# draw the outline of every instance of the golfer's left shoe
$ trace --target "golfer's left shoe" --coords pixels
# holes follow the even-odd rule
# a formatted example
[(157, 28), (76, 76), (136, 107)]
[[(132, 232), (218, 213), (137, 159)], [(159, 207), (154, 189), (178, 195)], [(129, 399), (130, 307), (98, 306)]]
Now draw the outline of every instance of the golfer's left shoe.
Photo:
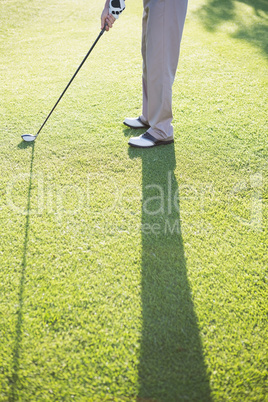
[(174, 142), (174, 139), (161, 140), (157, 139), (147, 132), (137, 137), (131, 137), (128, 143), (131, 146), (139, 148), (148, 148), (161, 145), (165, 145), (170, 144)]
[(150, 126), (142, 122), (141, 118), (139, 117), (137, 118), (126, 118), (123, 123), (124, 124), (129, 127), (133, 129), (148, 129)]

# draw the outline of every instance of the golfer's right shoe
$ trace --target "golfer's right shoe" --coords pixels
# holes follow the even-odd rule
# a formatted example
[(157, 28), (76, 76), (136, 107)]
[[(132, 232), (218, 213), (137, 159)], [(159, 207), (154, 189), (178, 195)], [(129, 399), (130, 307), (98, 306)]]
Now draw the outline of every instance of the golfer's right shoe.
[(133, 129), (146, 129), (150, 127), (150, 126), (145, 124), (141, 121), (140, 117), (138, 118), (126, 118), (123, 123), (127, 126)]
[(166, 145), (170, 144), (174, 142), (174, 139), (169, 137), (169, 139), (165, 140), (159, 140), (157, 139), (147, 132), (137, 137), (134, 137), (130, 138), (128, 144), (133, 147), (140, 148), (150, 148), (156, 146), (162, 145)]

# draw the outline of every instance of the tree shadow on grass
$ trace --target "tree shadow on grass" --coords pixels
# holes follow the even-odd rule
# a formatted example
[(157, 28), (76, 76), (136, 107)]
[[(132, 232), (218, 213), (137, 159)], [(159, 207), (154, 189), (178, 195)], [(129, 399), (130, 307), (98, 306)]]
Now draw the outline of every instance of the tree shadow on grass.
[[(267, 0), (207, 0), (207, 1), (197, 12), (197, 13), (206, 29), (211, 32), (215, 32), (221, 24), (228, 21), (232, 21), (237, 25), (237, 29), (231, 36), (238, 39), (245, 40), (258, 47), (266, 54), (268, 54), (268, 43), (267, 39), (268, 33), (268, 4)], [(236, 7), (240, 2), (251, 7), (256, 18), (250, 25), (251, 26), (246, 25), (237, 12)]]
[(191, 290), (187, 276), (187, 271), (180, 220), (179, 199), (179, 191), (177, 181), (174, 174), (175, 164), (174, 146), (170, 145), (166, 147), (158, 147), (147, 150), (129, 148), (129, 156), (133, 158), (140, 157), (142, 161), (142, 196), (143, 204), (141, 228), (142, 234), (142, 314), (143, 322), (139, 368), (139, 393), (137, 401), (163, 401), (167, 402), (184, 401), (211, 401), (209, 379), (204, 359), (202, 345), (199, 334), (198, 323), (191, 295)]
[(20, 364), (20, 353), (22, 337), (23, 313), (24, 298), (25, 278), (27, 263), (27, 253), (29, 237), (30, 219), (31, 200), (32, 186), (32, 177), (34, 157), (34, 143), (28, 143), (22, 142), (17, 146), (21, 149), (32, 147), (31, 163), (30, 166), (29, 182), (27, 198), (27, 211), (26, 216), (24, 237), (23, 252), (21, 267), (19, 287), (18, 295), (18, 299), (17, 318), (15, 330), (15, 338), (13, 351), (12, 355), (13, 359), (12, 364), (12, 375), (10, 379), (10, 390), (8, 398), (8, 402), (13, 402), (18, 400), (17, 393), (19, 386), (19, 373), (18, 375)]

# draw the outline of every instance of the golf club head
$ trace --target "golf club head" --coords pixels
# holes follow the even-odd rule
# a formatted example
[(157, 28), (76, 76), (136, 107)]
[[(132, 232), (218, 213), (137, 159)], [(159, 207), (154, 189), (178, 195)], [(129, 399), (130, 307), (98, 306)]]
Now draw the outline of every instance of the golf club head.
[(35, 140), (36, 138), (36, 136), (28, 134), (23, 135), (21, 136), (23, 140), (27, 142), (31, 142)]

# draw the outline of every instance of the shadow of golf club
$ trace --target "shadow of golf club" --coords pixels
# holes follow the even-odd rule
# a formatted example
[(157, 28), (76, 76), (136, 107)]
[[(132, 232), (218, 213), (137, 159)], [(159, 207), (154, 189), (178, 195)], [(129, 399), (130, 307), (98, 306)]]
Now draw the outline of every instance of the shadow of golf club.
[(142, 242), (142, 312), (143, 323), (139, 367), (139, 393), (137, 401), (166, 401), (170, 402), (185, 401), (212, 401), (206, 365), (204, 361), (203, 350), (198, 327), (198, 322), (195, 312), (188, 278), (181, 227), (178, 184), (174, 172), (176, 164), (173, 144), (165, 147), (158, 147), (151, 149), (129, 149), (129, 158), (142, 158), (142, 220), (141, 224)]
[(17, 146), (19, 149), (28, 149), (26, 148), (34, 147), (34, 141), (32, 142), (27, 142), (22, 140)]
[(20, 354), (21, 343), (22, 339), (23, 312), (24, 298), (25, 278), (27, 263), (27, 251), (29, 238), (30, 216), (31, 203), (32, 181), (32, 177), (34, 157), (34, 143), (29, 144), (22, 142), (18, 145), (19, 148), (24, 149), (30, 147), (32, 147), (29, 181), (28, 191), (27, 198), (27, 207), (24, 238), (23, 251), (21, 266), (20, 278), (18, 296), (18, 300), (17, 317), (15, 329), (15, 337), (14, 346), (12, 354), (13, 358), (12, 365), (12, 375), (10, 379), (10, 390), (8, 402), (13, 402), (18, 400), (17, 395), (17, 391), (19, 383)]

